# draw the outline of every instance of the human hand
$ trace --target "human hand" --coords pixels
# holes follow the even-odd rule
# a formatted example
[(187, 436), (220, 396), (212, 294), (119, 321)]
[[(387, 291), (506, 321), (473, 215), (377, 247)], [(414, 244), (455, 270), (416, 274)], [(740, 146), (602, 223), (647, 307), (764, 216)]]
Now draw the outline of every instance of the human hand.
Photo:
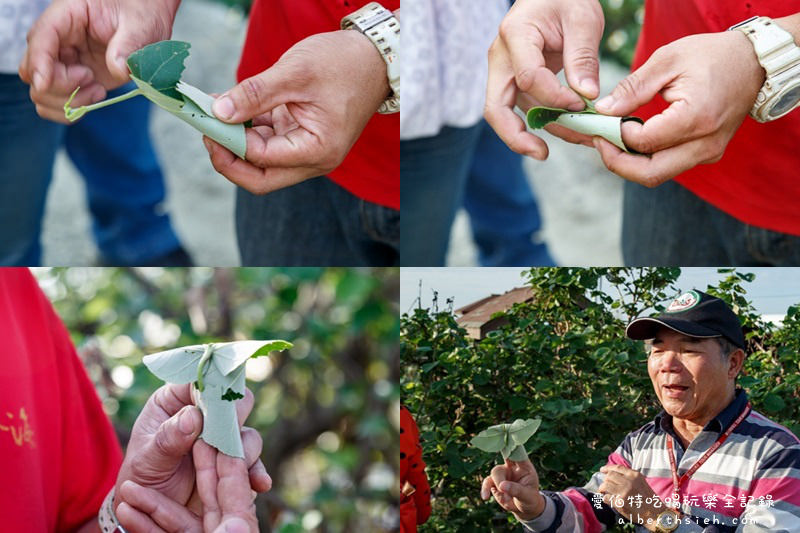
[[(606, 476), (598, 489), (599, 493), (603, 494), (603, 501), (630, 521), (644, 525), (649, 530), (654, 530), (655, 522), (658, 516), (665, 508), (663, 504), (659, 504), (660, 500), (641, 473), (622, 465), (606, 465), (599, 469)], [(637, 503), (636, 507), (627, 499), (630, 497), (637, 498)], [(638, 502), (641, 497), (641, 506)], [(651, 503), (647, 503), (648, 499)]]
[(649, 187), (654, 187), (699, 164), (715, 163), (721, 159), (728, 143), (749, 112), (764, 81), (765, 74), (747, 37), (737, 30), (717, 33), (693, 35), (675, 41), (655, 51), (645, 64), (627, 77), (605, 98), (596, 103), (596, 109), (604, 114), (627, 115), (659, 94), (670, 104), (668, 108), (646, 121), (643, 125), (630, 121), (622, 125), (622, 138), (627, 146), (647, 156), (628, 154), (602, 139), (596, 138), (594, 142), (607, 168), (622, 177)]
[(254, 503), (255, 492), (251, 488), (246, 460), (225, 455), (201, 440), (197, 440), (193, 447), (193, 460), (196, 470), (197, 492), (202, 503), (201, 512), (194, 512), (152, 489), (127, 481), (122, 486), (127, 498), (124, 511), (129, 518), (124, 526), (130, 531), (198, 532), (203, 531), (219, 533), (254, 533), (259, 530)]
[(179, 0), (55, 0), (42, 14), (28, 33), (28, 47), (19, 68), (19, 74), (22, 80), (31, 85), (30, 95), (40, 116), (50, 120), (66, 123), (63, 106), (72, 92), (80, 85), (81, 89), (72, 102), (73, 107), (91, 104), (105, 98), (106, 92), (129, 81), (126, 61), (129, 54), (147, 44), (169, 38)]
[(504, 509), (514, 514), (520, 520), (532, 520), (541, 514), (545, 508), (545, 501), (539, 490), (539, 480), (537, 472), (530, 461), (517, 462), (506, 459), (504, 465), (498, 465), (493, 468), (490, 475), (483, 480), (481, 490), (481, 498), (486, 501), (491, 494), (499, 505)]
[[(591, 99), (596, 98), (599, 92), (598, 69), (598, 49), (604, 26), (603, 13), (597, 0), (577, 0), (566, 2), (547, 0), (516, 0), (501, 24), (498, 36), (489, 49), (489, 72), (484, 116), (505, 143), (514, 151), (542, 160), (547, 157), (548, 147), (542, 139), (527, 131), (525, 123), (512, 109), (518, 104), (523, 111), (535, 104), (581, 111), (585, 106), (579, 94)], [(569, 88), (561, 85), (555, 75), (564, 67)]]
[[(149, 399), (134, 425), (124, 461), (117, 478), (115, 504), (117, 517), (124, 527), (135, 526), (139, 523), (141, 511), (149, 512), (158, 507), (160, 501), (170, 500), (200, 516), (201, 502), (195, 488), (195, 467), (191, 455), (192, 448), (202, 429), (202, 414), (192, 404), (190, 385), (166, 385), (157, 390)], [(250, 484), (254, 490), (262, 492), (271, 488), (271, 480), (259, 458), (262, 444), (259, 434), (253, 429), (243, 428), (242, 433), (245, 461), (249, 468)], [(246, 390), (245, 397), (236, 403), (237, 415), (240, 426), (252, 409), (254, 400), (251, 392)], [(133, 485), (138, 485), (150, 490), (151, 497), (144, 500), (135, 497)]]
[(242, 82), (215, 100), (213, 110), (216, 117), (227, 122), (238, 123), (253, 119), (254, 127), (246, 129), (247, 141), (246, 162), (214, 141), (203, 138), (214, 168), (232, 182), (255, 194), (265, 194), (329, 172), (340, 164), (382, 102), (390, 93), (385, 64), (378, 51), (367, 37), (354, 30), (342, 30), (314, 35), (295, 44), (270, 68)]

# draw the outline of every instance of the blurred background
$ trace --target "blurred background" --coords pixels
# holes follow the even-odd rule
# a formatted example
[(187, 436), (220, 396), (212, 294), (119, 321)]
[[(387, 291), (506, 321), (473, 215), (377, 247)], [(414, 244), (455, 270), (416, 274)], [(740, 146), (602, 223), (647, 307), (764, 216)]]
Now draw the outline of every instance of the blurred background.
[(138, 269), (116, 268), (41, 268), (32, 270), (67, 327), (124, 448), (132, 426), (148, 397), (163, 384), (140, 363), (145, 354), (185, 345), (228, 340), (281, 338), (295, 343), (291, 350), (250, 361), (247, 366), (248, 386), (255, 394), (255, 406), (246, 424), (259, 430), (264, 440), (262, 459), (274, 481), (273, 489), (256, 500), (262, 532), (379, 532), (397, 530), (399, 398), (399, 269), (247, 268)]
[[(622, 265), (620, 242), (622, 202), (622, 179), (606, 170), (596, 150), (562, 141), (543, 131), (542, 136), (549, 146), (550, 154), (544, 163), (525, 157), (524, 168), (536, 196), (543, 223), (540, 238), (545, 241), (552, 256), (558, 265)], [(605, 27), (600, 49), (600, 96), (608, 94), (628, 73), (644, 14), (644, 0), (600, 0), (605, 16)], [(477, 249), (472, 239), (467, 212), (461, 209), (453, 226), (447, 260), (448, 266), (472, 266), (478, 264)], [(564, 84), (563, 73), (560, 77)]]

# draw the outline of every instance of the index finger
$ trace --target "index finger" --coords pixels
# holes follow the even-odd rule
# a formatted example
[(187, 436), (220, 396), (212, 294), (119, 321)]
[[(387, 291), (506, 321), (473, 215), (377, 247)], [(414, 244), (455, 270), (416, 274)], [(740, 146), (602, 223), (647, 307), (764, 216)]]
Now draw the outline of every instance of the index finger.
[(492, 481), (494, 482), (495, 486), (499, 488), (500, 483), (508, 479), (508, 467), (504, 465), (497, 465), (492, 469), (491, 474)]
[(678, 100), (673, 103), (662, 112), (651, 117), (643, 124), (631, 120), (623, 123), (621, 128), (622, 138), (625, 145), (643, 154), (651, 154), (704, 136), (710, 133), (711, 121), (700, 120), (695, 110), (691, 109), (686, 100)]
[(561, 108), (571, 108), (579, 110), (584, 108), (584, 104), (576, 92), (560, 83), (555, 74), (547, 68), (543, 52), (544, 46), (544, 39), (538, 26), (532, 22), (517, 22), (508, 18), (501, 27), (501, 35), (507, 48), (517, 87), (522, 91), (529, 94), (547, 106)]
[(54, 66), (59, 62), (59, 51), (62, 46), (69, 44), (68, 39), (69, 35), (65, 33), (64, 21), (69, 21), (66, 29), (75, 28), (80, 31), (82, 21), (80, 13), (65, 13), (49, 8), (42, 14), (29, 31), (27, 37), (28, 47), (19, 70), (20, 78), (38, 90), (44, 90), (52, 83)]
[(513, 72), (508, 57), (508, 52), (500, 39), (496, 39), (489, 51), (489, 64), (487, 88), (484, 113), (484, 117), (498, 135), (509, 148), (515, 152), (541, 160), (547, 159), (548, 151), (547, 146), (543, 140), (527, 131), (525, 122), (512, 111), (516, 103), (517, 88), (515, 84)]

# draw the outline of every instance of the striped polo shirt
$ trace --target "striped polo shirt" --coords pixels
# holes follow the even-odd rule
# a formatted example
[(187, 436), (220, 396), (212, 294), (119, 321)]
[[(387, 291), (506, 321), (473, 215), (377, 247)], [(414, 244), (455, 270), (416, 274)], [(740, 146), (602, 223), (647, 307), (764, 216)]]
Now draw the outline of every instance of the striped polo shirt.
[[(800, 440), (787, 429), (771, 421), (757, 411), (752, 411), (690, 478), (681, 484), (681, 512), (685, 515), (676, 532), (800, 532)], [(623, 442), (608, 458), (608, 465), (623, 465), (643, 474), (653, 491), (663, 500), (671, 498), (673, 486), (672, 476), (666, 441), (668, 435), (673, 436), (675, 460), (679, 477), (689, 470), (746, 408), (748, 400), (745, 391), (738, 389), (733, 401), (703, 428), (685, 450), (672, 426), (672, 417), (663, 411), (651, 422), (626, 436)], [(534, 520), (523, 523), (528, 530), (540, 532), (600, 532), (617, 523), (622, 517), (604, 503), (596, 492), (605, 477), (598, 471), (583, 488), (572, 487), (562, 492), (542, 491), (546, 498), (546, 510)], [(647, 531), (643, 526), (637, 526), (636, 531)]]

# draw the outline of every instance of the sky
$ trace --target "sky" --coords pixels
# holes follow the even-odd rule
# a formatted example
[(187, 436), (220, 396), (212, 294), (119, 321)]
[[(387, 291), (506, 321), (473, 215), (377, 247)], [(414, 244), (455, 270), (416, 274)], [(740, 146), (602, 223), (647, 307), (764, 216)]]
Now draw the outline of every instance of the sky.
[[(490, 294), (500, 294), (512, 288), (525, 285), (521, 275), (526, 269), (517, 267), (509, 268), (463, 267), (421, 268), (405, 267), (401, 269), (400, 308), (402, 313), (408, 312), (414, 305), (419, 293), (419, 282), (422, 281), (422, 302), (424, 307), (430, 307), (434, 289), (439, 292), (440, 309), (445, 308), (445, 300), (449, 297), (454, 297), (454, 308), (458, 308)], [(748, 297), (762, 315), (783, 316), (788, 306), (800, 302), (800, 268), (763, 267), (759, 268), (738, 268), (739, 272), (754, 273), (756, 277), (752, 283), (744, 283)], [(714, 283), (728, 275), (717, 273), (717, 268), (698, 267), (694, 268), (684, 268), (676, 286), (684, 290), (695, 288), (702, 290), (710, 283)]]

